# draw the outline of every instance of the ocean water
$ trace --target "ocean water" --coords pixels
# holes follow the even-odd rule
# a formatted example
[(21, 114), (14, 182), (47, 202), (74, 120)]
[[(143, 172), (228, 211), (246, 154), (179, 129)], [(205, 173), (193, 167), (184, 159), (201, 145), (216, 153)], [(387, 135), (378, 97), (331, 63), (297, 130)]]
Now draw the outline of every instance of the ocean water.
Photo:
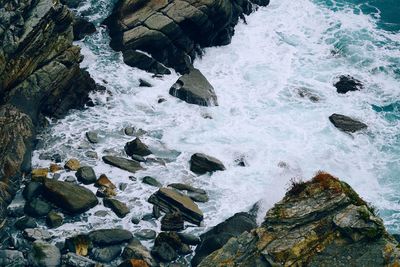
[[(161, 78), (151, 78), (150, 74), (127, 66), (123, 63), (121, 54), (114, 51), (108, 45), (109, 39), (107, 30), (99, 24), (111, 11), (113, 2), (89, 0), (76, 10), (96, 22), (98, 32), (78, 43), (85, 57), (83, 64), (98, 83), (105, 85), (109, 93), (96, 93), (91, 96), (97, 105), (82, 111), (72, 111), (65, 119), (50, 123), (50, 127), (40, 135), (42, 142), (33, 159), (34, 166), (46, 166), (51, 162), (38, 159), (42, 153), (60, 153), (67, 158), (76, 157), (84, 164), (93, 166), (97, 174), (106, 173), (115, 184), (128, 183), (127, 189), (116, 196), (131, 208), (131, 214), (122, 220), (111, 212), (104, 218), (94, 216), (95, 211), (106, 209), (101, 204), (84, 214), (81, 222), (69, 222), (52, 231), (63, 237), (94, 228), (121, 227), (135, 231), (146, 228), (159, 230), (159, 222), (141, 222), (138, 226), (130, 223), (131, 215), (142, 215), (152, 211), (147, 199), (156, 189), (141, 183), (139, 179), (149, 174), (165, 185), (175, 182), (182, 182), (206, 189), (211, 201), (198, 204), (204, 212), (205, 218), (203, 227), (188, 227), (187, 232), (199, 233), (240, 211), (247, 210), (257, 201), (262, 203), (259, 215), (260, 222), (267, 209), (283, 197), (292, 178), (310, 179), (318, 170), (327, 171), (347, 182), (366, 200), (377, 208), (387, 227), (393, 233), (400, 233), (400, 117), (398, 105), (400, 90), (400, 41), (399, 6), (396, 1), (388, 0), (372, 1), (272, 0), (270, 5), (246, 17), (247, 24), (240, 22), (230, 45), (205, 49), (204, 58), (195, 60), (195, 67), (199, 68), (215, 88), (219, 102), (219, 107), (201, 107), (185, 103), (169, 95), (168, 90), (179, 76), (175, 73)], [(165, 158), (166, 164), (147, 164), (145, 170), (135, 173), (136, 181), (128, 178), (131, 174), (85, 156), (85, 151), (94, 150), (101, 156), (111, 153), (123, 155), (124, 144), (133, 138), (124, 135), (122, 129), (127, 126), (132, 126), (148, 131), (142, 139), (155, 153), (155, 157)], [(195, 176), (189, 170), (188, 160), (194, 152), (202, 152), (218, 158), (225, 164), (228, 170), (210, 175)], [(327, 118), (333, 113), (341, 113), (361, 120), (369, 126), (366, 131), (352, 135), (346, 134), (333, 127)], [(341, 95), (332, 87), (338, 76), (349, 74), (364, 82), (364, 90)], [(84, 135), (87, 130), (99, 131), (100, 144), (88, 144)], [(139, 87), (138, 78), (143, 78), (155, 85), (151, 88)], [(299, 90), (318, 97), (318, 103), (299, 95)], [(243, 157), (249, 166), (240, 168), (234, 161)], [(160, 96), (168, 101), (161, 104), (156, 103)], [(62, 173), (62, 179), (74, 174)]]

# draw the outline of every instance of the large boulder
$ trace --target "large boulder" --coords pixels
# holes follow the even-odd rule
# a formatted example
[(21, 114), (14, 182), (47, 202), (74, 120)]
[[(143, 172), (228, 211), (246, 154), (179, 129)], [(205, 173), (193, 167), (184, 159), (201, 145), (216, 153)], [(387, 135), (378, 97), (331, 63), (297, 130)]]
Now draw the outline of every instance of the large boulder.
[(190, 170), (198, 174), (204, 174), (208, 172), (212, 172), (220, 170), (225, 170), (225, 167), (221, 161), (213, 157), (200, 153), (196, 153), (191, 156), (190, 163)]
[[(170, 1), (164, 0), (160, 1), (154, 0), (142, 1), (119, 0), (111, 15), (106, 19), (105, 24), (109, 27), (111, 38), (111, 48), (122, 52), (126, 63), (154, 73), (160, 73), (156, 66), (163, 66), (172, 67), (179, 72), (184, 73), (188, 71), (196, 55), (200, 53), (201, 47), (229, 44), (234, 31), (234, 27), (238, 22), (240, 16), (252, 13), (252, 4), (249, 0), (193, 1)], [(270, 1), (252, 1), (259, 5), (267, 5)], [(143, 50), (147, 55), (138, 52)]]
[(78, 181), (84, 184), (91, 184), (96, 182), (96, 175), (92, 167), (86, 166), (82, 166), (84, 167), (80, 167), (75, 174), (76, 178), (77, 176)]
[(134, 173), (139, 170), (141, 170), (144, 168), (142, 167), (141, 167), (140, 163), (136, 161), (127, 159), (121, 157), (113, 156), (105, 156), (102, 158), (104, 162), (115, 167), (125, 170), (129, 172)]
[(199, 70), (192, 68), (189, 73), (185, 74), (178, 79), (172, 86), (169, 91), (169, 94), (178, 98), (188, 103), (203, 106), (218, 106), (217, 97), (213, 87)]
[(84, 187), (70, 183), (66, 182), (47, 179), (44, 182), (44, 196), (51, 202), (64, 210), (69, 213), (76, 214), (82, 213), (92, 208), (98, 204), (98, 200), (96, 196), (88, 189)]
[(59, 249), (55, 246), (46, 242), (40, 241), (35, 241), (33, 244), (32, 250), (31, 250), (28, 258), (30, 265), (31, 266), (40, 267), (44, 266), (48, 267), (53, 266), (59, 266), (61, 263), (61, 254)]
[(167, 213), (175, 211), (180, 211), (180, 212), (186, 221), (199, 225), (203, 219), (203, 213), (193, 201), (187, 196), (175, 190), (167, 188), (161, 188), (151, 196), (148, 201), (153, 204), (159, 207), (163, 211)]
[(382, 220), (378, 218), (374, 211), (349, 185), (326, 173), (319, 172), (312, 180), (305, 182), (293, 182), (291, 187), (283, 199), (267, 212), (262, 226), (242, 234), (236, 238), (232, 238), (220, 249), (207, 256), (199, 265), (200, 267), (211, 266), (221, 267), (226, 265), (240, 267), (249, 266), (261, 267), (268, 266), (331, 266), (334, 262), (334, 266), (397, 266), (400, 262), (400, 251), (397, 243), (385, 230)]
[(147, 145), (142, 142), (139, 138), (137, 138), (132, 141), (125, 144), (125, 151), (128, 156), (136, 155), (143, 156), (147, 156), (151, 154), (152, 154)]
[(348, 132), (353, 133), (367, 128), (368, 126), (364, 123), (356, 120), (344, 115), (338, 114), (332, 114), (329, 118), (329, 119), (334, 126), (339, 129), (345, 132)]

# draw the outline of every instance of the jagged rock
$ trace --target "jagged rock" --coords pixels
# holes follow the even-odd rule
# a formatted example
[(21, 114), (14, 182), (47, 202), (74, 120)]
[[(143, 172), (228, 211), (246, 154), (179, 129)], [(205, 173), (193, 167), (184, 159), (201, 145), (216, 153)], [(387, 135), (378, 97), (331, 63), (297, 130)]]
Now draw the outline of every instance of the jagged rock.
[(27, 228), (35, 228), (37, 227), (37, 223), (36, 222), (32, 217), (24, 216), (15, 221), (14, 225), (16, 229), (23, 230)]
[(159, 182), (154, 178), (149, 176), (145, 176), (144, 178), (143, 176), (142, 182), (149, 185), (156, 187), (162, 187), (162, 184)]
[(79, 40), (83, 39), (86, 35), (89, 35), (95, 33), (96, 31), (95, 25), (91, 22), (87, 21), (85, 18), (81, 17), (76, 17), (74, 18), (73, 27), (73, 32), (74, 40)]
[(27, 263), (22, 252), (14, 250), (0, 250), (0, 266), (14, 267), (25, 266), (27, 265)]
[(102, 186), (100, 187), (99, 187), (96, 193), (96, 196), (102, 198), (110, 198), (116, 196), (117, 194), (115, 190), (115, 189), (110, 188)]
[(200, 244), (201, 240), (198, 236), (186, 233), (182, 233), (180, 232), (178, 233), (177, 233), (183, 243), (194, 246)]
[(339, 77), (339, 81), (337, 81), (334, 85), (336, 88), (338, 93), (343, 94), (345, 94), (350, 91), (357, 91), (363, 89), (363, 84), (358, 80), (348, 75), (343, 75)]
[(139, 86), (142, 87), (153, 87), (153, 85), (149, 82), (141, 78), (139, 78)]
[[(229, 44), (234, 31), (233, 27), (237, 24), (239, 17), (252, 12), (252, 4), (248, 1), (228, 1), (230, 0), (189, 2), (181, 1), (158, 1), (152, 0), (145, 3), (120, 0), (114, 9), (110, 17), (106, 19), (105, 24), (109, 27), (111, 38), (111, 47), (122, 52), (125, 59), (138, 50), (148, 53), (148, 61), (154, 61), (153, 65), (162, 64), (168, 67), (172, 67), (179, 72), (184, 73), (188, 71), (197, 51), (202, 47), (206, 47)], [(254, 1), (254, 3), (265, 5), (270, 1)]]
[(180, 212), (171, 212), (173, 213), (169, 213), (165, 214), (161, 221), (161, 231), (180, 231), (184, 229), (184, 221), (182, 216)]
[(118, 257), (121, 254), (122, 250), (121, 246), (117, 245), (113, 245), (115, 246), (109, 246), (101, 248), (94, 248), (92, 252), (92, 258), (97, 261), (101, 262), (108, 263), (112, 261)]
[(77, 214), (82, 213), (92, 208), (98, 204), (98, 200), (94, 194), (90, 190), (80, 186), (66, 182), (47, 179), (44, 183), (44, 196), (51, 202), (66, 211), (73, 214)]
[(216, 95), (213, 87), (198, 69), (191, 69), (190, 72), (181, 76), (169, 90), (169, 94), (178, 98), (188, 103), (203, 106), (218, 106), (217, 96)]
[(92, 131), (87, 131), (85, 135), (89, 142), (94, 144), (99, 142), (98, 136), (96, 132)]
[(96, 175), (92, 167), (86, 166), (82, 166), (84, 167), (80, 167), (75, 174), (75, 177), (76, 175), (78, 181), (84, 184), (91, 184), (96, 182)]
[(32, 241), (39, 240), (47, 240), (51, 239), (52, 235), (47, 231), (42, 229), (34, 228), (26, 228), (23, 233), (25, 238)]
[(66, 163), (64, 167), (65, 169), (73, 171), (77, 171), (80, 167), (80, 163), (77, 159), (71, 158), (73, 159), (69, 159)]
[(43, 189), (42, 184), (38, 182), (29, 182), (25, 187), (22, 193), (25, 199), (25, 200), (29, 201), (41, 194)]
[(56, 246), (50, 244), (42, 241), (36, 241), (33, 243), (33, 247), (29, 255), (28, 260), (32, 267), (33, 266), (59, 266), (61, 263), (61, 254), (59, 250)]
[(95, 267), (97, 263), (85, 257), (78, 255), (74, 253), (68, 253), (62, 256), (62, 263), (68, 266), (75, 267)]
[(143, 240), (151, 240), (156, 238), (156, 232), (154, 230), (148, 229), (143, 229), (141, 230), (140, 230), (134, 234), (135, 236), (136, 237)]
[(203, 213), (193, 201), (188, 197), (172, 189), (166, 188), (161, 188), (150, 197), (148, 201), (153, 204), (159, 206), (161, 210), (167, 213), (174, 211), (180, 211), (185, 220), (195, 224), (199, 225), (203, 219)]
[(152, 154), (147, 145), (142, 142), (141, 141), (139, 138), (137, 138), (132, 141), (125, 144), (125, 151), (128, 156), (136, 155), (143, 156), (147, 156), (151, 154)]
[(191, 156), (190, 163), (190, 170), (198, 174), (204, 174), (204, 173), (216, 171), (221, 170), (225, 170), (225, 167), (222, 162), (215, 158), (201, 153), (196, 153)]
[(134, 173), (139, 170), (141, 170), (144, 168), (142, 167), (141, 167), (139, 162), (132, 160), (126, 159), (121, 157), (111, 156), (105, 156), (102, 158), (104, 162), (115, 167), (125, 170), (129, 172)]
[(156, 266), (156, 265), (155, 261), (146, 247), (142, 245), (140, 241), (136, 239), (133, 239), (125, 248), (122, 254), (122, 258), (128, 260), (132, 259), (136, 259), (143, 260), (149, 266)]
[(87, 256), (89, 253), (93, 246), (92, 242), (88, 235), (82, 234), (75, 236), (66, 239), (65, 242), (64, 248), (68, 251), (76, 253), (76, 255), (83, 256)]
[(175, 260), (178, 258), (178, 254), (177, 253), (169, 244), (165, 243), (161, 243), (160, 245), (154, 247), (151, 252), (153, 256), (157, 259), (162, 262), (170, 262)]
[(244, 232), (249, 231), (256, 227), (257, 225), (255, 220), (256, 218), (248, 213), (244, 212), (239, 212), (241, 213), (237, 213), (223, 222), (215, 226), (207, 232), (200, 236), (201, 242), (196, 248), (195, 255), (191, 261), (192, 266), (197, 266), (202, 260), (213, 252), (221, 248), (230, 238), (238, 236)]
[(231, 238), (222, 248), (212, 253), (198, 265), (202, 267), (209, 266), (223, 267), (228, 262), (233, 266), (241, 267), (248, 266), (329, 266), (333, 264), (337, 266), (387, 266), (400, 264), (400, 251), (395, 240), (385, 231), (381, 220), (376, 216), (371, 208), (353, 190), (349, 185), (326, 173), (319, 172), (312, 180), (305, 182), (293, 182), (292, 186), (283, 199), (267, 212), (262, 226), (246, 232), (235, 238)]
[(129, 208), (123, 203), (115, 199), (108, 198), (104, 198), (103, 202), (104, 206), (110, 208), (118, 217), (123, 218), (130, 212)]
[(59, 213), (52, 211), (47, 214), (46, 223), (50, 228), (56, 228), (62, 225), (63, 223), (63, 216)]
[(48, 203), (44, 201), (39, 198), (35, 198), (30, 201), (27, 201), (24, 208), (25, 213), (33, 217), (40, 217), (45, 216), (50, 212), (51, 208), (51, 207)]
[(353, 133), (367, 128), (367, 125), (359, 121), (353, 119), (344, 115), (338, 114), (332, 114), (329, 118), (329, 119), (334, 126), (339, 129), (345, 132), (349, 132)]
[(95, 230), (89, 233), (89, 237), (94, 244), (100, 246), (106, 246), (117, 245), (131, 240), (133, 236), (131, 232), (127, 230), (119, 229), (103, 229), (99, 230)]

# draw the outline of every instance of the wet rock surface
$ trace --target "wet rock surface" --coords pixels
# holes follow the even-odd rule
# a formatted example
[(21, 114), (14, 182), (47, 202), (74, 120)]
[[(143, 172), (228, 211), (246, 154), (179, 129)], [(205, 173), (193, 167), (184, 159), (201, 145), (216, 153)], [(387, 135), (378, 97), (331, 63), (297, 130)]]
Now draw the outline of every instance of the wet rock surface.
[(198, 174), (204, 174), (208, 172), (211, 172), (221, 170), (225, 170), (225, 167), (221, 161), (213, 157), (200, 153), (196, 153), (191, 156), (190, 163), (190, 170)]
[(129, 172), (134, 173), (139, 170), (141, 170), (144, 168), (142, 167), (141, 167), (140, 163), (136, 161), (127, 159), (121, 157), (111, 156), (104, 156), (103, 159), (104, 162), (115, 167), (125, 170)]
[(99, 230), (95, 230), (89, 233), (89, 237), (91, 241), (95, 244), (99, 246), (107, 246), (120, 244), (126, 242), (127, 242), (132, 239), (133, 236), (131, 232), (126, 230), (120, 229), (103, 229)]
[(329, 119), (334, 126), (339, 129), (345, 132), (348, 132), (353, 133), (367, 128), (368, 126), (362, 122), (356, 120), (344, 115), (338, 114), (332, 114), (329, 118)]
[(141, 156), (147, 156), (151, 154), (152, 154), (147, 145), (142, 142), (139, 138), (137, 138), (132, 141), (125, 144), (125, 151), (128, 156), (136, 155)]
[(337, 90), (337, 92), (341, 94), (345, 94), (348, 92), (353, 91), (357, 91), (363, 89), (364, 86), (363, 86), (362, 82), (358, 80), (351, 76), (347, 75), (343, 75), (339, 77), (339, 79), (334, 85)]
[(104, 198), (103, 202), (105, 207), (107, 207), (111, 209), (118, 217), (123, 218), (130, 212), (129, 208), (125, 204), (118, 200), (109, 198)]

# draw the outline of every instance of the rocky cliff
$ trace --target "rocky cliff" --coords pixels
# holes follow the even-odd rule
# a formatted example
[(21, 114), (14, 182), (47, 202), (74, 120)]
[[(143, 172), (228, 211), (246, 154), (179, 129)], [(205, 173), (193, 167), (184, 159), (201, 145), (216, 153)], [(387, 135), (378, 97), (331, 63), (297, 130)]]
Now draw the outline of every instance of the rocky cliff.
[(12, 197), (14, 189), (18, 188), (24, 172), (30, 168), (30, 154), (36, 129), (43, 124), (45, 116), (58, 118), (65, 114), (69, 109), (81, 107), (89, 101), (88, 92), (97, 88), (94, 81), (87, 72), (79, 67), (82, 57), (80, 49), (72, 44), (73, 38), (72, 24), (73, 20), (73, 15), (69, 9), (57, 1), (47, 0), (0, 0), (0, 179), (1, 183), (0, 192), (0, 220), (3, 221), (5, 214), (5, 209)]
[(361, 199), (349, 185), (326, 173), (318, 173), (310, 182), (295, 182), (284, 198), (268, 211), (261, 226), (231, 239), (220, 249), (212, 253), (198, 265), (203, 267), (210, 266), (333, 266), (399, 266), (400, 251), (397, 242), (387, 233), (381, 220), (375, 213), (374, 209)]

